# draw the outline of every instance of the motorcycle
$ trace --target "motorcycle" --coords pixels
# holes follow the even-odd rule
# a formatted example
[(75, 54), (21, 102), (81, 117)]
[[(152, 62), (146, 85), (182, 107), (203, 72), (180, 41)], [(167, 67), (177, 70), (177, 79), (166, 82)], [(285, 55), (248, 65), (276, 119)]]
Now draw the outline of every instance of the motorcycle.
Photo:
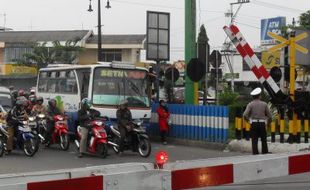
[[(148, 135), (147, 135), (145, 130), (142, 126), (142, 121), (138, 120), (130, 122), (131, 129), (128, 132), (125, 138), (124, 143), (124, 150), (130, 150), (130, 149), (134, 152), (138, 152), (141, 157), (147, 157), (150, 155), (151, 151), (151, 144)], [(111, 125), (110, 127), (111, 133), (109, 136), (109, 144), (112, 145), (113, 150), (117, 153), (119, 153), (120, 132), (119, 131), (118, 127), (116, 126)]]
[[(90, 154), (95, 154), (103, 158), (107, 157), (108, 152), (108, 148), (107, 143), (108, 143), (107, 138), (107, 134), (105, 128), (104, 121), (103, 123), (102, 118), (93, 118), (88, 124), (89, 131), (87, 141), (87, 152), (92, 153)], [(81, 131), (82, 130), (80, 126), (78, 126), (77, 129), (77, 138), (75, 141), (76, 146), (80, 149), (80, 141), (82, 136)]]
[[(20, 120), (18, 126), (16, 127), (17, 131), (15, 131), (14, 142), (14, 149), (22, 149), (25, 155), (30, 157), (34, 156), (37, 151), (39, 147), (38, 146), (36, 135), (37, 135), (36, 131), (32, 129), (30, 125), (28, 120)], [(8, 133), (7, 126), (1, 123), (0, 128), (0, 156), (4, 155), (3, 154), (7, 149), (7, 140), (9, 135)]]
[(38, 136), (40, 140), (41, 144), (42, 143), (45, 141), (45, 137), (44, 136), (46, 135), (47, 127), (46, 121), (45, 114), (39, 113), (41, 114), (36, 114), (35, 116), (31, 117), (29, 117), (29, 120), (35, 121), (36, 127), (37, 125), (36, 129), (37, 127)]
[[(52, 144), (56, 144), (59, 143), (61, 149), (65, 151), (69, 149), (70, 143), (69, 135), (68, 132), (68, 128), (67, 123), (64, 116), (60, 115), (55, 115), (53, 118), (55, 123), (54, 127), (54, 131), (52, 135), (52, 141), (47, 143), (47, 147), (48, 147)], [(44, 128), (45, 125), (43, 125), (43, 129), (44, 129), (43, 134), (44, 132), (44, 138), (46, 138), (46, 127)]]

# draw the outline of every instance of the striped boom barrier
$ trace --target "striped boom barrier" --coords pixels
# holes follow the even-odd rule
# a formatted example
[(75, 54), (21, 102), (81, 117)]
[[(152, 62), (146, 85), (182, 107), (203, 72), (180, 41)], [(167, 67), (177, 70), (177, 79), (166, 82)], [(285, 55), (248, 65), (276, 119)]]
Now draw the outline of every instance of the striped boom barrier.
[(225, 26), (223, 29), (234, 45), (238, 51), (250, 68), (260, 82), (268, 92), (272, 99), (275, 100), (280, 101), (278, 100), (283, 101), (286, 96), (283, 93), (279, 87), (269, 74), (265, 67), (262, 64), (255, 54), (253, 50), (250, 46), (246, 41), (244, 37), (236, 25), (232, 25), (229, 27)]
[[(126, 189), (144, 190), (146, 189), (163, 190), (176, 190), (185, 189), (204, 188), (212, 186), (216, 186), (272, 178), (310, 172), (310, 153), (304, 152), (305, 153), (283, 154), (255, 155), (219, 158), (215, 158), (199, 160), (179, 161), (165, 164), (162, 170), (152, 169), (151, 164), (140, 164), (140, 169), (137, 170), (138, 164), (118, 170), (123, 164), (114, 165), (109, 169), (105, 166), (99, 166), (92, 168), (69, 169), (58, 172), (58, 176), (52, 171), (46, 171), (40, 175), (35, 173), (21, 174), (14, 180), (11, 175), (5, 176), (0, 176), (0, 180), (6, 182), (0, 184), (0, 190), (81, 190), (103, 190)], [(68, 173), (67, 177), (63, 176), (62, 173)], [(11, 183), (4, 181), (10, 179)]]
[[(222, 106), (199, 106), (187, 105), (169, 104), (168, 106), (167, 104), (172, 122), (169, 133), (171, 137), (179, 139), (183, 139), (200, 141), (219, 142), (226, 142), (228, 138), (229, 116), (228, 107)], [(156, 112), (159, 104), (153, 104), (152, 109), (151, 124), (147, 127), (147, 131), (150, 135), (159, 136), (158, 116)]]

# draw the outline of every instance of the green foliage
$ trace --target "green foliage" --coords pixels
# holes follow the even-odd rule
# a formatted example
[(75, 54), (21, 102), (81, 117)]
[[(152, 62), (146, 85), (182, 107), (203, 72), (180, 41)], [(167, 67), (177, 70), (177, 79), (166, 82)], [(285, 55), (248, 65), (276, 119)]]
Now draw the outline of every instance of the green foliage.
[(306, 12), (301, 14), (299, 18), (299, 24), (303, 27), (307, 29), (310, 29), (310, 10), (309, 10)]
[(229, 105), (233, 105), (237, 104), (238, 95), (240, 94), (234, 92), (227, 88), (223, 91), (223, 92), (219, 94), (219, 104), (222, 105), (228, 106)]
[(58, 41), (54, 41), (52, 47), (47, 47), (47, 43), (45, 42), (41, 44), (39, 43), (32, 44), (29, 46), (33, 49), (32, 53), (26, 53), (23, 55), (24, 59), (19, 61), (19, 63), (22, 63), (26, 65), (36, 64), (39, 69), (42, 68), (47, 67), (48, 64), (74, 64), (76, 61), (79, 52), (83, 50), (82, 48), (78, 46), (79, 39), (77, 39), (73, 41), (68, 41), (63, 45)]

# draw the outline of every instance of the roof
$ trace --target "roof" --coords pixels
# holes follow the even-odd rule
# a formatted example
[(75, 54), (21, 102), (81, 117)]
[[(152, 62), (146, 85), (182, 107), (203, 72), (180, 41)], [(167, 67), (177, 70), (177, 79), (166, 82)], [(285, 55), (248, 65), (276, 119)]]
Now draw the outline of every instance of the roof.
[[(130, 35), (102, 35), (102, 44), (142, 44), (146, 37), (146, 35), (142, 34), (132, 34)], [(98, 39), (98, 35), (92, 35), (87, 41), (88, 44), (97, 44)]]
[(38, 42), (42, 41), (46, 42), (55, 41), (65, 41), (72, 40), (81, 39), (85, 36), (86, 36), (89, 31), (87, 30), (61, 30), (57, 31), (8, 31), (0, 32), (0, 40), (1, 42), (12, 43), (21, 43)]

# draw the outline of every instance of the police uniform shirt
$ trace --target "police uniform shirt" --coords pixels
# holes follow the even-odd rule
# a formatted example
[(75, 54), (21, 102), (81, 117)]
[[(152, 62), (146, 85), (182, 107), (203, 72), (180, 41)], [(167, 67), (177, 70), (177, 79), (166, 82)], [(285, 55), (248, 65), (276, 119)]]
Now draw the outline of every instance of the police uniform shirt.
[(264, 102), (258, 99), (255, 99), (247, 105), (246, 109), (243, 115), (246, 120), (253, 119), (257, 119), (266, 120), (269, 122), (271, 121), (272, 117), (269, 109), (266, 102)]

